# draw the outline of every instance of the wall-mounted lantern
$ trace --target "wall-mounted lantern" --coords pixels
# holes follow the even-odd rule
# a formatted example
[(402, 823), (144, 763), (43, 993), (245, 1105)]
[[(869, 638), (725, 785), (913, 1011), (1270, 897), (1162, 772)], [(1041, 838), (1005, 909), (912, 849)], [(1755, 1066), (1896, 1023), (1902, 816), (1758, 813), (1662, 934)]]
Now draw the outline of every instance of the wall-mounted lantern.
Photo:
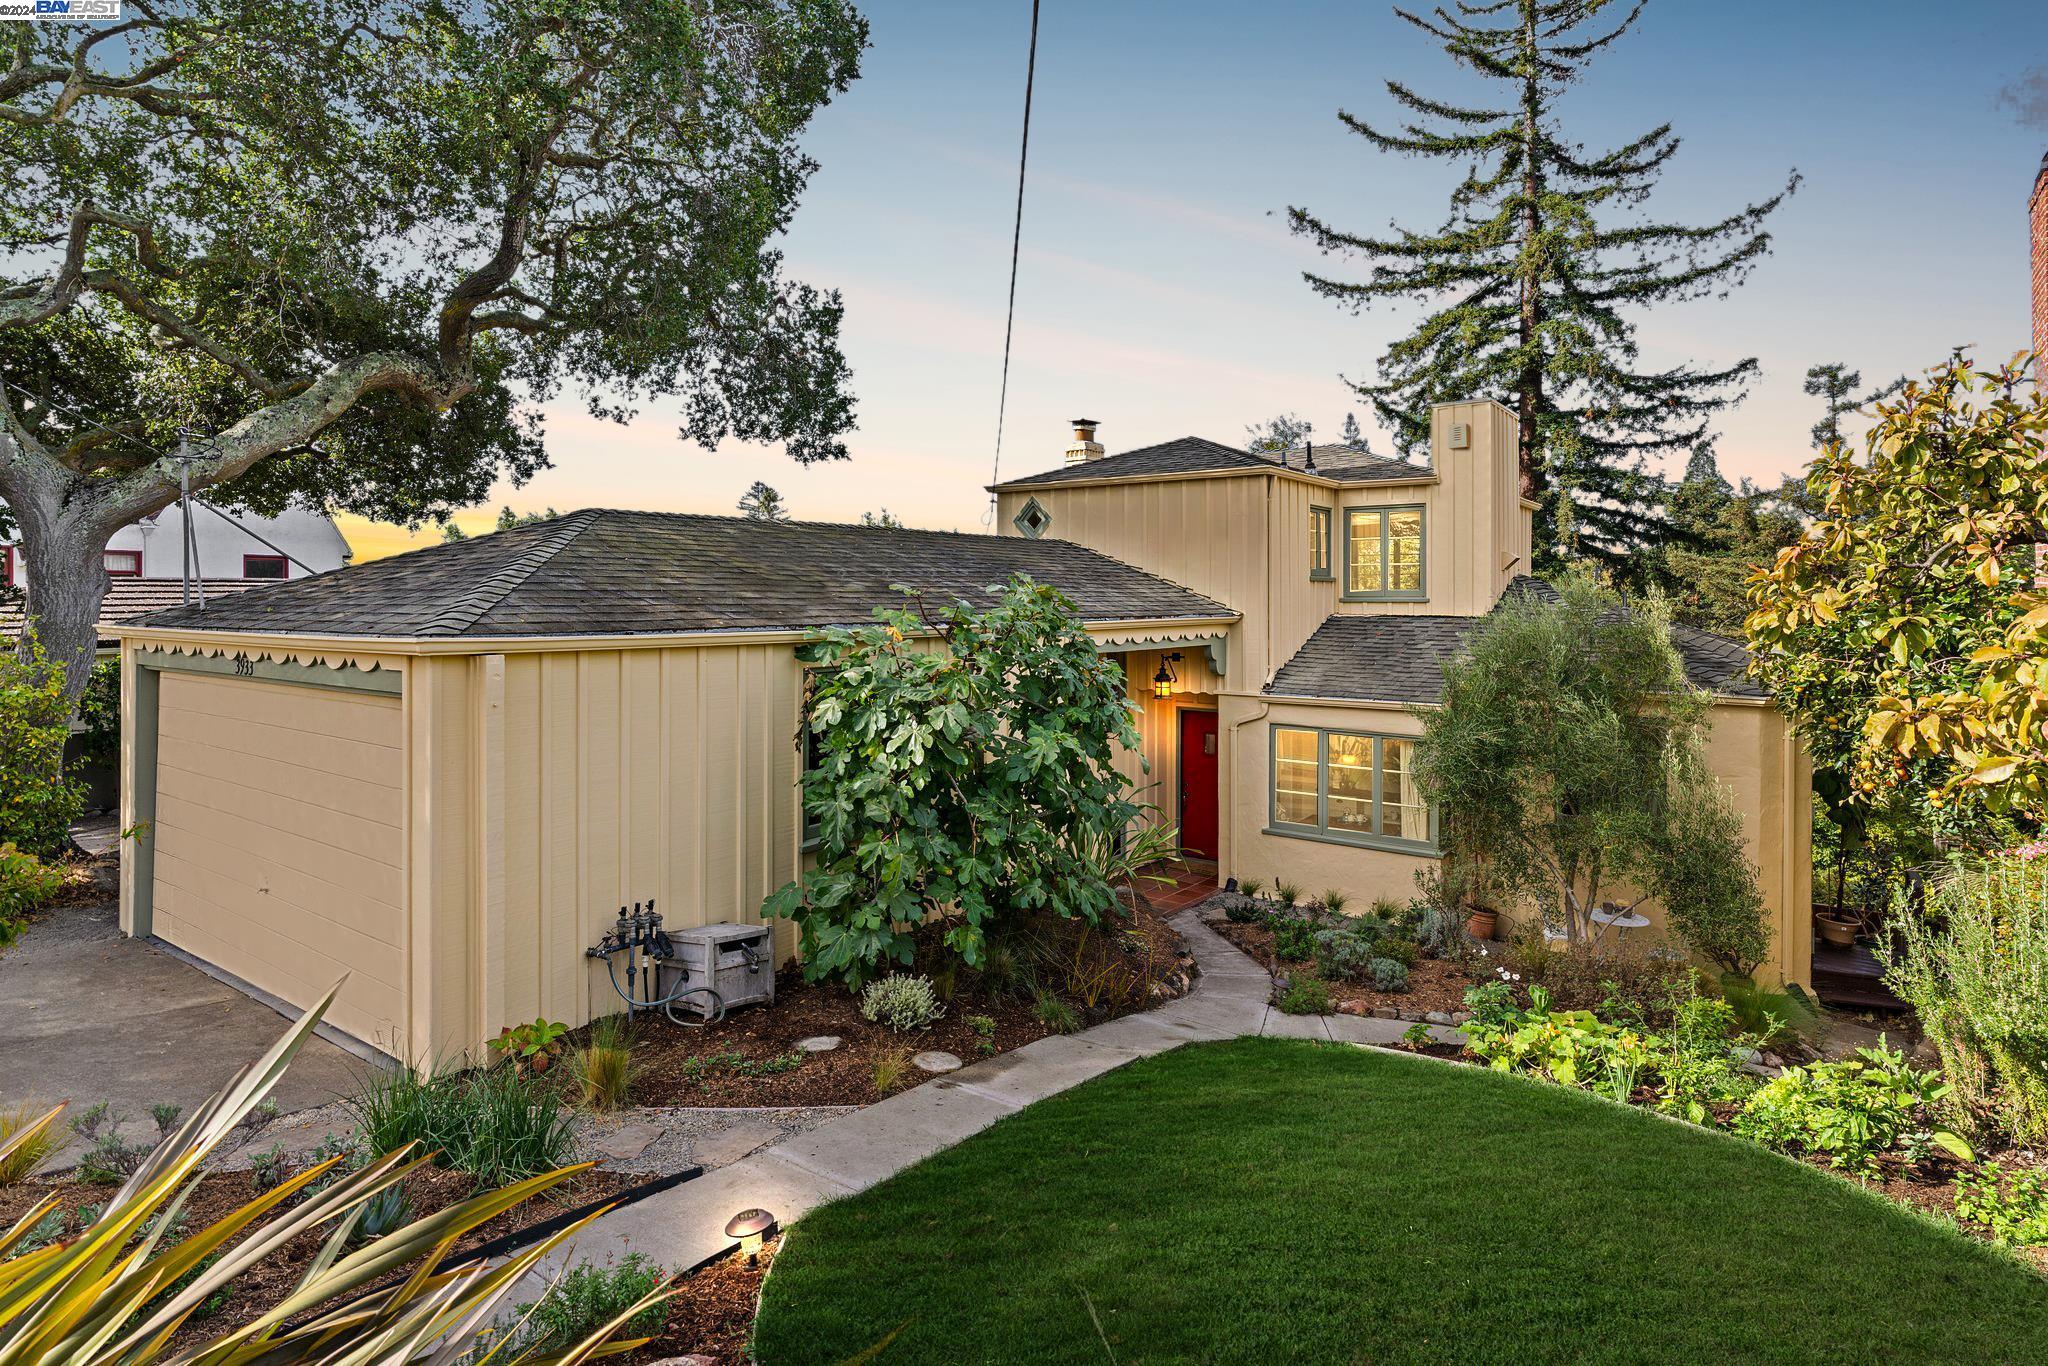
[(1174, 686), (1178, 681), (1177, 673), (1172, 666), (1183, 661), (1183, 655), (1177, 652), (1162, 655), (1159, 669), (1155, 674), (1152, 680), (1155, 698), (1162, 700), (1171, 699)]

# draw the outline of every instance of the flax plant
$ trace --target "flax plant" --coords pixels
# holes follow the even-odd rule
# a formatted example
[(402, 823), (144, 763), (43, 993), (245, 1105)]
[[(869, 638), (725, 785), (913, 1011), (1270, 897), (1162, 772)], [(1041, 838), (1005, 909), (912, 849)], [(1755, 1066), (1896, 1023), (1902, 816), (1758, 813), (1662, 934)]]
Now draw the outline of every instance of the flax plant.
[[(366, 1205), (402, 1183), (430, 1159), (409, 1147), (382, 1155), (356, 1171), (335, 1174), (336, 1158), (312, 1166), (210, 1224), (178, 1239), (179, 1215), (195, 1190), (207, 1157), (269, 1093), (333, 999), (333, 992), (258, 1059), (173, 1129), (87, 1226), (75, 1236), (22, 1252), (56, 1198), (46, 1198), (0, 1234), (0, 1366), (290, 1366), (315, 1362), (370, 1366), (453, 1366), (500, 1315), (505, 1298), (551, 1251), (589, 1222), (585, 1220), (494, 1266), (451, 1258), (455, 1242), (496, 1216), (573, 1177), (583, 1166), (547, 1172), (438, 1211), (352, 1249)], [(247, 1322), (202, 1345), (171, 1346), (197, 1309), (303, 1235), (325, 1230), (323, 1246), (290, 1292)], [(526, 1361), (576, 1363), (630, 1350), (640, 1343), (607, 1341), (633, 1316), (672, 1293), (664, 1287), (570, 1349)], [(0, 1142), (0, 1161), (52, 1128), (60, 1106)]]

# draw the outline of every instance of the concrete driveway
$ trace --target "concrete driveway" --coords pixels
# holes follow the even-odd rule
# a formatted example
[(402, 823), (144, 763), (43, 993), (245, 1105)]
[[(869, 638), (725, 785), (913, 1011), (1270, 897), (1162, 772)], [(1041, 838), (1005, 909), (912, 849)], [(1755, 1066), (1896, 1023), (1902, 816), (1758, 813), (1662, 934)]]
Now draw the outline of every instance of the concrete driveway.
[[(164, 1101), (189, 1109), (208, 1097), (242, 1065), (257, 1058), (288, 1026), (285, 1017), (164, 950), (120, 935), (116, 906), (56, 908), (30, 927), (0, 958), (0, 1109), (31, 1101), (70, 1100), (72, 1116), (102, 1100), (126, 1120), (120, 1132), (138, 1141), (154, 1138), (149, 1106)], [(284, 1113), (319, 1106), (349, 1092), (372, 1065), (317, 1037), (304, 1047), (270, 1097)]]

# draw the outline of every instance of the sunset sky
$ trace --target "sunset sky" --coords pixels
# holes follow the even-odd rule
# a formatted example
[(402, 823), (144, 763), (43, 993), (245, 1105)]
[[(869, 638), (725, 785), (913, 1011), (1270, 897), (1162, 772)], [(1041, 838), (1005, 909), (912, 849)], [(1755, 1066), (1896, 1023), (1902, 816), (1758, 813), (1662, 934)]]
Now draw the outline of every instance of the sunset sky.
[[(1189, 433), (1238, 442), (1247, 423), (1296, 410), (1331, 439), (1350, 410), (1386, 445), (1339, 376), (1363, 376), (1415, 315), (1396, 309), (1354, 318), (1312, 295), (1299, 276), (1321, 260), (1283, 226), (1289, 204), (1358, 230), (1436, 226), (1455, 173), (1448, 166), (1379, 156), (1337, 124), (1336, 110), (1387, 119), (1386, 77), (1456, 100), (1472, 85), (1384, 3), (1151, 4), (1044, 0), (1003, 472), (1013, 476), (1058, 463), (1072, 416), (1095, 417), (1112, 452)], [(2026, 196), (2048, 140), (2048, 5), (2029, 0), (1935, 7), (1903, 0), (1653, 0), (1641, 27), (1568, 96), (1567, 130), (1600, 149), (1670, 121), (1685, 140), (1651, 212), (1701, 223), (1774, 193), (1796, 167), (1806, 185), (1772, 222), (1777, 251), (1735, 295), (1647, 315), (1640, 332), (1646, 364), (1761, 358), (1763, 379), (1720, 429), (1724, 472), (1768, 481), (1803, 462), (1815, 405), (1800, 390), (1809, 364), (1842, 360), (1874, 382), (1933, 364), (1958, 342), (2000, 359), (2027, 344)], [(786, 246), (794, 275), (843, 292), (859, 422), (848, 461), (802, 469), (776, 449), (729, 444), (713, 455), (678, 439), (672, 408), (647, 407), (626, 427), (594, 419), (571, 401), (547, 411), (553, 469), (460, 519), (477, 530), (505, 503), (521, 511), (601, 506), (726, 513), (755, 478), (780, 488), (798, 518), (848, 521), (883, 505), (912, 525), (967, 530), (982, 526), (993, 448), (1030, 0), (876, 0), (864, 78), (818, 118), (807, 145), (821, 165)], [(439, 537), (343, 519), (360, 560)]]

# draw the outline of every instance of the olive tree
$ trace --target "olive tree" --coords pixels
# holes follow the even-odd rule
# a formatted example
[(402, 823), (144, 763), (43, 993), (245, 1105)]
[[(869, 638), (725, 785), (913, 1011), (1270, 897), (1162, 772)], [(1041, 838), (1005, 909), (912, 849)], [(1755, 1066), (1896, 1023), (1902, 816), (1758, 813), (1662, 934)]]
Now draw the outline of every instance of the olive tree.
[(1631, 908), (1655, 896), (1664, 902), (1673, 928), (1693, 947), (1731, 972), (1754, 971), (1768, 943), (1754, 869), (1744, 850), (1740, 823), (1701, 757), (1709, 699), (1688, 681), (1661, 600), (1632, 603), (1579, 574), (1554, 595), (1527, 593), (1510, 597), (1474, 630), (1461, 656), (1447, 667), (1442, 705), (1416, 711), (1424, 727), (1416, 754), (1418, 783), (1437, 809), (1446, 859), (1467, 870), (1482, 868), (1499, 891), (1528, 898), (1576, 944), (1598, 937), (1592, 913), (1623, 885), (1635, 889)]
[(776, 245), (813, 168), (798, 140), (812, 114), (854, 79), (867, 28), (846, 0), (629, 0), (596, 8), (557, 0), (128, 0), (120, 22), (9, 24), (0, 71), (0, 494), (17, 520), (29, 570), (29, 607), (75, 698), (91, 658), (107, 538), (177, 498), (181, 480), (237, 506), (273, 512), (293, 498), (411, 523), (480, 499), (497, 477), (524, 478), (546, 462), (535, 406), (574, 381), (595, 414), (622, 419), (638, 401), (680, 399), (683, 435), (709, 447), (725, 437), (781, 442), (799, 462), (840, 457), (851, 420), (837, 296), (786, 278)]
[(946, 949), (970, 967), (980, 966), (986, 937), (1010, 918), (1044, 911), (1094, 924), (1120, 911), (1106, 854), (1144, 813), (1115, 764), (1117, 748), (1136, 752), (1139, 740), (1121, 666), (1098, 650), (1069, 599), (1021, 574), (999, 589), (996, 603), (981, 611), (961, 602), (879, 613), (876, 625), (830, 630), (804, 652), (810, 666), (806, 715), (816, 762), (803, 774), (803, 808), (819, 833), (815, 869), (771, 895), (763, 909), (799, 924), (806, 975), (857, 984), (891, 965), (913, 962), (912, 928), (937, 919)]

